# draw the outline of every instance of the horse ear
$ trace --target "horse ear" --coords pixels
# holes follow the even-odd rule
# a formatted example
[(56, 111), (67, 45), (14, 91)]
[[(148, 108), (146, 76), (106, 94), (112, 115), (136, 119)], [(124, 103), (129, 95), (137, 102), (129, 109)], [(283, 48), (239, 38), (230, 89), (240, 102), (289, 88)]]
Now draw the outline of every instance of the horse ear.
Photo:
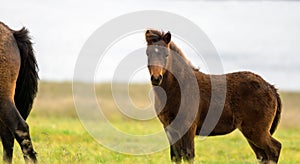
[(163, 37), (164, 42), (168, 44), (171, 40), (171, 33), (168, 31)]
[(150, 42), (150, 35), (149, 37), (150, 33), (150, 30), (146, 30), (145, 35), (146, 40), (149, 44)]

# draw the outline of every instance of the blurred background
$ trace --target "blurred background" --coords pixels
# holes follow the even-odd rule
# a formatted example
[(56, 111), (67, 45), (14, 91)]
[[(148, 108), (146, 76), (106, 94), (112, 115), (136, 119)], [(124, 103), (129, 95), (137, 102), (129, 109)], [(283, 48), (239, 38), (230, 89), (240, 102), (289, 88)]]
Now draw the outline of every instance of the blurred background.
[[(212, 42), (219, 54), (225, 73), (244, 70), (252, 71), (260, 75), (270, 83), (279, 88), (283, 103), (283, 111), (281, 123), (274, 137), (283, 143), (282, 155), (279, 160), (285, 163), (300, 163), (300, 123), (299, 119), (300, 111), (300, 1), (227, 1), (223, 0), (215, 1), (185, 0), (153, 0), (149, 1), (131, 0), (115, 0), (103, 1), (89, 0), (85, 1), (75, 0), (42, 0), (10, 0), (0, 5), (0, 20), (13, 29), (17, 30), (24, 26), (29, 28), (40, 69), (39, 73), (40, 77), (39, 93), (35, 102), (33, 111), (28, 120), (31, 130), (33, 141), (39, 155), (39, 160), (43, 163), (128, 163), (136, 162), (143, 163), (169, 163), (168, 150), (138, 157), (116, 153), (101, 146), (93, 139), (80, 123), (77, 116), (73, 100), (72, 89), (73, 72), (76, 60), (83, 45), (92, 33), (108, 21), (124, 14), (131, 12), (145, 10), (160, 10), (170, 12), (185, 17), (199, 26)], [(155, 118), (144, 122), (127, 118), (119, 112), (112, 96), (110, 85), (106, 83), (111, 80), (114, 69), (109, 62), (114, 62), (118, 59), (123, 57), (125, 52), (146, 46), (143, 33), (128, 41), (122, 41), (111, 50), (116, 55), (106, 56), (108, 63), (103, 65), (106, 73), (96, 78), (95, 91), (103, 111), (114, 126), (121, 131), (132, 134), (145, 134), (152, 133), (162, 130), (161, 124)], [(196, 161), (204, 163), (251, 163), (256, 162), (254, 154), (241, 134), (237, 131), (229, 135), (196, 142)], [(152, 104), (148, 94), (150, 89), (148, 72), (144, 72), (135, 78), (130, 85), (130, 93), (124, 93), (124, 97), (130, 95), (132, 102), (136, 107), (143, 108)], [(194, 56), (188, 55), (192, 53), (183, 46), (182, 49), (187, 56), (196, 66), (203, 67)], [(22, 162), (21, 150), (15, 147), (14, 163)], [(125, 142), (117, 139), (117, 143)]]
[[(134, 1), (124, 0), (102, 1), (87, 1), (83, 2), (78, 0), (48, 1), (29, 0), (25, 2), (11, 0), (0, 6), (0, 20), (14, 29), (19, 29), (25, 25), (31, 32), (33, 38), (34, 46), (40, 67), (40, 75), (42, 80), (53, 81), (72, 81), (74, 66), (78, 55), (84, 43), (95, 30), (108, 21), (112, 19), (127, 13), (142, 10), (161, 10), (171, 12), (187, 18), (199, 26), (207, 35), (219, 53), (224, 67), (225, 72), (231, 72), (239, 70), (251, 70), (261, 75), (282, 90), (300, 90), (300, 59), (298, 56), (300, 53), (300, 3), (297, 1), (224, 1), (170, 0)], [(145, 46), (144, 36), (142, 34), (140, 37), (119, 47), (115, 52), (119, 52), (120, 55), (124, 55), (124, 49), (137, 45), (141, 47)], [(107, 69), (112, 71), (98, 79), (98, 81), (110, 79), (109, 75), (113, 74), (113, 69)], [(185, 52), (188, 57), (190, 52)]]

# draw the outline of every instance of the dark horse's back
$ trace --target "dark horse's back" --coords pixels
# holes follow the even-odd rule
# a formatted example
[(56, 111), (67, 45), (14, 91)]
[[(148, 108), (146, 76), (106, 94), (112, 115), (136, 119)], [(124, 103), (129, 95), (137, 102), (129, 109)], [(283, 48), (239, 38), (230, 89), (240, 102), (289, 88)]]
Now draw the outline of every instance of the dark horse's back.
[[(281, 101), (276, 88), (272, 85), (271, 85), (258, 75), (251, 72), (243, 71), (245, 72), (238, 72), (226, 74), (226, 97), (223, 111), (217, 125), (212, 132), (206, 130), (202, 125), (206, 117), (210, 103), (219, 102), (217, 101), (211, 100), (211, 83), (210, 79), (213, 77), (215, 83), (224, 83), (224, 75), (209, 75), (198, 72), (196, 74), (198, 78), (201, 98), (200, 105), (200, 119), (198, 124), (197, 135), (210, 135), (210, 136), (227, 134), (237, 128), (242, 129), (248, 128), (248, 124), (255, 124), (258, 126), (265, 126), (269, 132), (273, 134), (279, 122), (281, 113)], [(256, 129), (247, 129), (250, 131), (257, 132)], [(216, 92), (225, 93), (217, 88)], [(201, 132), (199, 131), (203, 128)]]
[(24, 28), (18, 31), (14, 31), (0, 21), (0, 135), (3, 147), (3, 159), (7, 164), (12, 162), (13, 147), (14, 145), (14, 138), (18, 142), (22, 150), (25, 161), (35, 163), (37, 162), (36, 153), (33, 148), (29, 131), (29, 127), (25, 120), (28, 116), (31, 110), (33, 102), (37, 92), (38, 82), (38, 69), (36, 60), (32, 48), (32, 44), (28, 35), (28, 31)]

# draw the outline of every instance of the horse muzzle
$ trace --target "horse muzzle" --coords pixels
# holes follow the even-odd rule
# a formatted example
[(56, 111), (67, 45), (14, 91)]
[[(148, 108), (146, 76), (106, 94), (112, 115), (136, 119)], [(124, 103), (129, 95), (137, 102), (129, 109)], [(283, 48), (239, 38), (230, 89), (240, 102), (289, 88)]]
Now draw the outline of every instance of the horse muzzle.
[(151, 81), (152, 85), (157, 86), (161, 85), (163, 77), (162, 75), (158, 75), (156, 78), (154, 75), (151, 75)]

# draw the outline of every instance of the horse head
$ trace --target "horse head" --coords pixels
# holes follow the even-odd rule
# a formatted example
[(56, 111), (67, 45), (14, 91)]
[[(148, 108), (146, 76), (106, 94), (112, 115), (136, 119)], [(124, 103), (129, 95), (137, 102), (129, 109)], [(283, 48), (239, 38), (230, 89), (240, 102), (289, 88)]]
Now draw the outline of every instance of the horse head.
[(147, 48), (146, 52), (148, 59), (148, 69), (150, 73), (152, 85), (157, 86), (161, 84), (163, 79), (163, 77), (167, 69), (166, 69), (168, 58), (170, 51), (169, 45), (171, 40), (171, 33), (169, 32), (166, 33), (155, 30), (147, 30), (145, 34), (146, 39), (147, 43)]

